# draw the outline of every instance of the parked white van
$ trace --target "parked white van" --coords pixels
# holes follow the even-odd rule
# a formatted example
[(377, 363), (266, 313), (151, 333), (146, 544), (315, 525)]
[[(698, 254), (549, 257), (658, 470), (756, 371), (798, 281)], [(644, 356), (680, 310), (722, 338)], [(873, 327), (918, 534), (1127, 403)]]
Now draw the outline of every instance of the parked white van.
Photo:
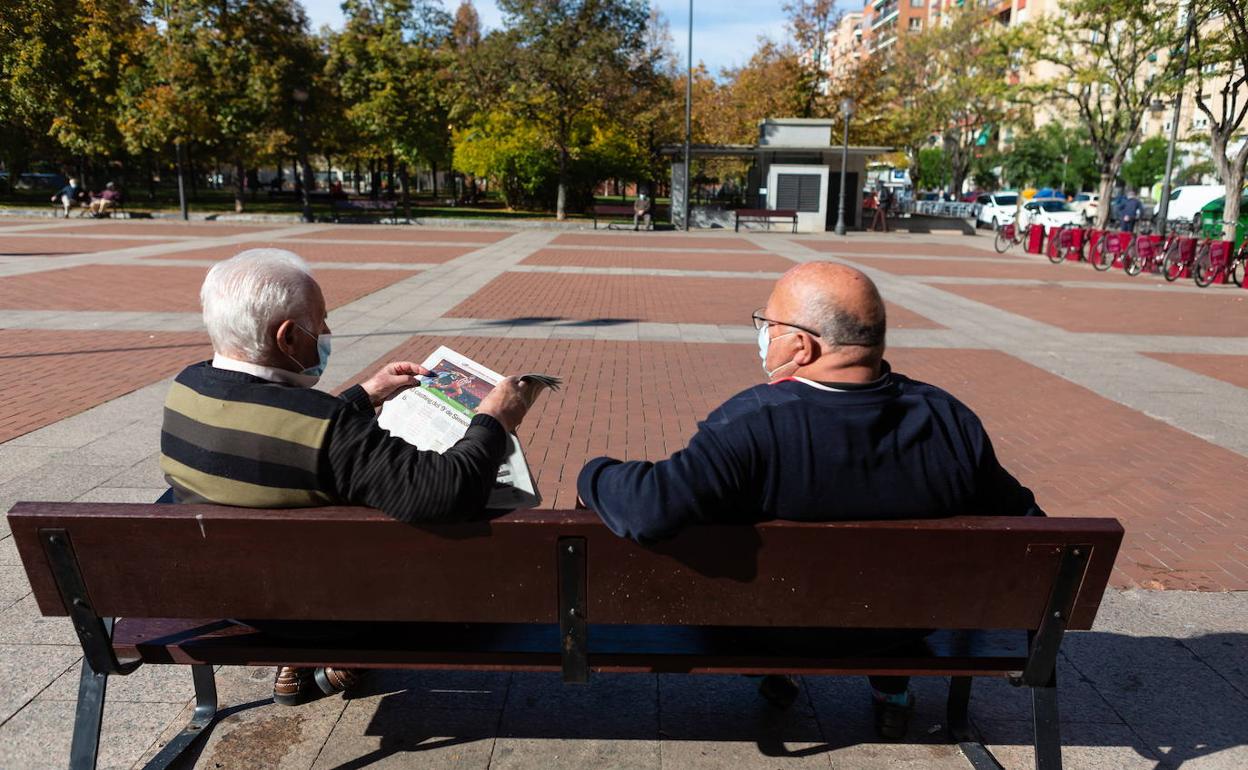
[(1174, 188), (1171, 193), (1167, 214), (1167, 219), (1172, 222), (1194, 223), (1199, 225), (1200, 213), (1203, 208), (1212, 201), (1222, 198), (1225, 194), (1225, 187), (1221, 185), (1188, 185)]

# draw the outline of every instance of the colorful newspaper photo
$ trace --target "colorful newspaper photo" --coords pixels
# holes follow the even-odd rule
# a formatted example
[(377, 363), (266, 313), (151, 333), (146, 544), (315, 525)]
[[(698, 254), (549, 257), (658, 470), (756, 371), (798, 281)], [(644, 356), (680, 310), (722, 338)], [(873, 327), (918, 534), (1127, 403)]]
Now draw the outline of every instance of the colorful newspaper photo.
[[(479, 405), (503, 376), (445, 346), (441, 346), (420, 364), (434, 373), (431, 377), (423, 377), (421, 386), (409, 389), (384, 404), (378, 419), (379, 426), (420, 449), (444, 452), (462, 438)], [(541, 497), (515, 434), (509, 436), (510, 445), (507, 457), (502, 465), (488, 503), (489, 509), (520, 509), (540, 506)], [(556, 390), (560, 380), (544, 375), (523, 375)]]

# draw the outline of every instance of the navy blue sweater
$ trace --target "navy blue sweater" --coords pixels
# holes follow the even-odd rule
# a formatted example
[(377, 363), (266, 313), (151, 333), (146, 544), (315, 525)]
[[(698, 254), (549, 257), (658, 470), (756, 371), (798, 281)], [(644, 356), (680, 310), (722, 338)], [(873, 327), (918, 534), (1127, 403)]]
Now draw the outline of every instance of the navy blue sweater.
[(979, 418), (967, 407), (942, 389), (888, 372), (872, 387), (832, 392), (792, 379), (745, 389), (708, 415), (687, 448), (660, 462), (623, 462), (602, 456), (589, 462), (578, 475), (578, 495), (616, 534), (647, 542), (667, 538), (689, 524), (712, 522), (754, 522), (776, 518), (802, 521), (932, 518), (960, 515), (1043, 515), (1031, 492), (1001, 467)]

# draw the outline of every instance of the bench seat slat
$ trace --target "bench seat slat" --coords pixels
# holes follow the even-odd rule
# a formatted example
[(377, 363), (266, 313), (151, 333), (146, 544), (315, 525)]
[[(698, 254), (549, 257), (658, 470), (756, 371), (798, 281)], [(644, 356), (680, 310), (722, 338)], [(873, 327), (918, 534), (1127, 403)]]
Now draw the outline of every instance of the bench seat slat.
[[(150, 664), (275, 665), (293, 664), (385, 668), (557, 671), (561, 668), (558, 628), (550, 625), (365, 624), (357, 636), (331, 640), (306, 640), (274, 635), (229, 620), (121, 619), (114, 632), (114, 644), (121, 658), (137, 657)], [(740, 629), (636, 626), (591, 626), (590, 665), (593, 670), (621, 672), (759, 673), (786, 671), (816, 674), (951, 675), (997, 675), (1023, 669), (1027, 643), (1023, 632), (936, 632), (925, 641), (932, 655), (903, 654), (861, 657), (846, 649), (853, 657), (813, 657), (826, 631), (784, 630), (790, 638), (764, 647), (741, 642)]]

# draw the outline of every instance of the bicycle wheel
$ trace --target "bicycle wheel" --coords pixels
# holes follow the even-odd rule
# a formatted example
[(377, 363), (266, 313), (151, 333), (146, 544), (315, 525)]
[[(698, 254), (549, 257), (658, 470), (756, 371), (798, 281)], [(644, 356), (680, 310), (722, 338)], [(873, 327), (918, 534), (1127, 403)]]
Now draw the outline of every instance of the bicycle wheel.
[(1165, 278), (1168, 282), (1174, 282), (1180, 275), (1183, 269), (1184, 265), (1183, 261), (1177, 253), (1172, 253), (1166, 255), (1163, 265), (1162, 271)]
[[(1098, 248), (1095, 254), (1090, 254), (1088, 258), (1095, 270), (1100, 271), (1107, 271), (1113, 266), (1114, 256), (1109, 250), (1105, 248), (1104, 237), (1097, 242)], [(1132, 242), (1123, 258), (1124, 268), (1127, 263), (1127, 259), (1134, 250), (1134, 240)]]
[(1055, 236), (1058, 240), (1056, 245), (1052, 247), (1050, 253), (1048, 253), (1048, 258), (1051, 263), (1059, 264), (1065, 260), (1065, 251), (1062, 246), (1063, 236), (1066, 232), (1066, 228), (1062, 227)]
[(1248, 258), (1241, 257), (1233, 261), (1231, 268), (1231, 276), (1232, 280), (1237, 287), (1243, 287), (1245, 278), (1245, 272), (1248, 272)]
[[(1143, 271), (1143, 260), (1139, 255), (1138, 250), (1133, 242), (1124, 256), (1123, 260), (1124, 272), (1130, 276), (1137, 276)], [(1099, 261), (1093, 264), (1098, 270), (1102, 270)]]
[(999, 253), (1003, 253), (1009, 249), (1013, 243), (1012, 239), (1006, 237), (1005, 232), (999, 228), (995, 231), (994, 246), (995, 250)]
[(1216, 274), (1209, 257), (1207, 249), (1201, 256), (1197, 258), (1191, 269), (1194, 282), (1198, 286), (1202, 288), (1207, 287), (1212, 284)]

